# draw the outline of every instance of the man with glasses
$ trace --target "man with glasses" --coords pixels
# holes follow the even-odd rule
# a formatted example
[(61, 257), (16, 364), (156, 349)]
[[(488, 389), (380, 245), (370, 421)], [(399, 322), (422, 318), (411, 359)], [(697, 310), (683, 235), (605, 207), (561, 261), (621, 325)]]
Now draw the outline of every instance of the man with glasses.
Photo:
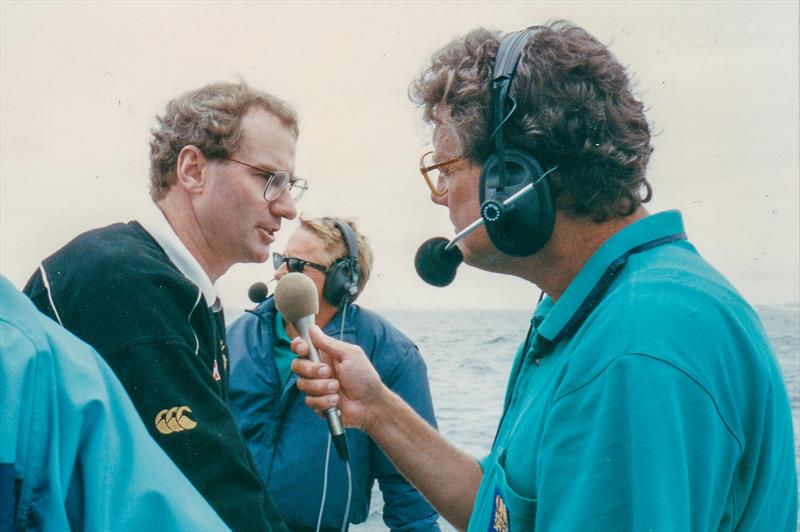
[(242, 84), (213, 84), (185, 94), (169, 102), (152, 133), (150, 144), (150, 209), (136, 221), (116, 224), (84, 233), (43, 261), (24, 289), (39, 309), (95, 348), (105, 358), (126, 389), (151, 435), (228, 525), (235, 530), (265, 530), (285, 528), (253, 464), (252, 458), (228, 407), (228, 365), (222, 308), (213, 283), (236, 262), (264, 262), (283, 219), (296, 218), (295, 202), (308, 185), (293, 175), (297, 129), (296, 113), (280, 99)]
[[(688, 241), (679, 211), (649, 214), (643, 205), (652, 195), (645, 171), (652, 150), (649, 125), (628, 73), (607, 47), (582, 29), (562, 20), (506, 36), (479, 28), (439, 49), (410, 91), (433, 127), (433, 153), (421, 165), (434, 202), (447, 207), (465, 263), (487, 271), (516, 276), (538, 286), (546, 295), (533, 313), (529, 330), (512, 366), (503, 411), (489, 455), (479, 461), (454, 447), (432, 429), (382, 383), (359, 349), (312, 329), (311, 336), (324, 361), (295, 360), (292, 367), (300, 376), (297, 387), (307, 394), (307, 404), (318, 411), (339, 407), (344, 424), (364, 430), (445, 518), (468, 531), (595, 530), (795, 530), (797, 523), (797, 482), (790, 407), (781, 374), (757, 313)], [(509, 207), (508, 200), (529, 184), (534, 191)], [(298, 338), (292, 348), (304, 356), (309, 348)]]
[[(295, 385), (297, 378), (289, 369), (295, 356), (289, 347), (297, 333), (275, 308), (274, 300), (270, 298), (232, 324), (227, 331), (231, 368), (230, 397), (233, 413), (249, 445), (258, 469), (281, 513), (292, 530), (341, 530), (347, 504), (348, 481), (345, 467), (330, 444), (327, 423), (304, 405), (305, 396)], [(272, 253), (277, 280), (290, 272), (302, 272), (314, 282), (319, 296), (319, 311), (314, 322), (330, 335), (361, 346), (386, 386), (405, 400), (431, 427), (436, 427), (425, 363), (415, 345), (403, 334), (382, 317), (352, 302), (361, 294), (369, 278), (373, 260), (372, 251), (366, 239), (351, 221), (328, 218), (301, 218), (299, 227), (289, 237), (283, 254)], [(353, 486), (348, 522), (361, 523), (368, 518), (372, 484), (377, 480), (384, 498), (383, 521), (391, 530), (438, 531), (438, 515), (420, 493), (403, 478), (376, 444), (361, 431), (347, 430)], [(352, 266), (357, 269), (357, 290), (353, 296), (344, 298), (338, 284), (349, 279), (340, 275), (342, 267), (347, 273)], [(351, 241), (356, 241), (357, 257), (351, 255), (341, 228), (351, 233)]]

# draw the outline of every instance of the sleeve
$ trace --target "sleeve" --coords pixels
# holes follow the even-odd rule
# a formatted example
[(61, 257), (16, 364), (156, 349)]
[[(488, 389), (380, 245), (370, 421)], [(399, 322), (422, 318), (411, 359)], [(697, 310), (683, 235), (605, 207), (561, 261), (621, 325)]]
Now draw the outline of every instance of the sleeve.
[(726, 468), (725, 464), (735, 464), (741, 452), (738, 441), (720, 416), (712, 397), (703, 386), (683, 371), (667, 362), (647, 355), (629, 354), (615, 359), (590, 381), (558, 394), (546, 419), (537, 466), (537, 502), (536, 527), (545, 530), (704, 530), (720, 528), (723, 514), (736, 512), (728, 492), (733, 471)]
[[(392, 531), (415, 532), (429, 531), (439, 532), (438, 522), (439, 515), (422, 495), (398, 472), (390, 461), (375, 443), (370, 441), (371, 451), (371, 469), (378, 482), (384, 498), (383, 521)], [(396, 393), (433, 427), (437, 427), (430, 391), (425, 363), (415, 346), (411, 345), (400, 353), (395, 352), (387, 354), (399, 361), (385, 380), (385, 384)]]
[[(12, 497), (0, 497), (0, 529), (20, 529), (153, 530), (227, 530), (225, 524), (152, 439), (143, 426), (122, 386), (103, 360), (93, 349), (48, 320), (41, 318), (49, 334), (45, 338), (40, 327), (15, 327), (0, 319), (0, 388), (0, 419), (6, 420), (0, 451), (0, 463), (10, 463)], [(26, 318), (35, 312), (23, 309)]]

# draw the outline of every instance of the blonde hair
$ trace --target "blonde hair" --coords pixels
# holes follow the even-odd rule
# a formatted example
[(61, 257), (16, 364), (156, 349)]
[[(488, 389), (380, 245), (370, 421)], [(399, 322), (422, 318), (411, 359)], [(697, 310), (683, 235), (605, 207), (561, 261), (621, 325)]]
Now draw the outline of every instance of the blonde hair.
[(369, 278), (373, 263), (373, 253), (367, 238), (360, 232), (352, 219), (327, 217), (319, 218), (307, 218), (300, 216), (300, 229), (305, 229), (321, 239), (323, 243), (325, 256), (325, 266), (329, 267), (337, 260), (348, 256), (348, 250), (344, 236), (336, 225), (335, 221), (348, 224), (352, 230), (357, 240), (359, 264), (359, 274), (358, 291), (353, 301), (361, 294)]

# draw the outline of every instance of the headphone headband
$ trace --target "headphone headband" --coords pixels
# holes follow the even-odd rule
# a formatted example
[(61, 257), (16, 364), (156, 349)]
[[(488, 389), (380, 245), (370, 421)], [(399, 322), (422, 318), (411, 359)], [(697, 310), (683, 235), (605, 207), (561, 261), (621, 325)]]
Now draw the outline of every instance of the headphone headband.
[[(515, 107), (512, 107), (511, 111), (506, 115), (506, 105), (511, 84), (514, 78), (519, 60), (530, 35), (534, 34), (537, 27), (533, 27), (507, 35), (501, 42), (497, 54), (493, 71), (493, 79), (491, 88), (493, 106), (492, 113), (494, 130), (492, 134), (495, 140), (495, 154), (502, 161), (505, 157), (505, 149), (503, 131), (505, 123), (513, 112)], [(498, 192), (503, 192), (506, 182), (506, 175), (505, 168), (501, 165), (499, 169), (499, 183)]]
[[(554, 205), (548, 181), (544, 178), (549, 172), (545, 172), (534, 154), (528, 149), (512, 145), (506, 146), (504, 140), (504, 127), (517, 108), (517, 103), (509, 92), (525, 47), (541, 27), (535, 26), (505, 36), (499, 46), (494, 65), (492, 83), (490, 89), (492, 100), (490, 108), (495, 149), (483, 163), (480, 188), (481, 215), (490, 239), (496, 248), (507, 255), (518, 257), (530, 256), (544, 246), (551, 236), (555, 217)], [(511, 108), (507, 109), (510, 100)]]
[(343, 220), (334, 218), (335, 219), (331, 219), (344, 238), (347, 250), (348, 257), (358, 262), (359, 257), (357, 239), (350, 225)]

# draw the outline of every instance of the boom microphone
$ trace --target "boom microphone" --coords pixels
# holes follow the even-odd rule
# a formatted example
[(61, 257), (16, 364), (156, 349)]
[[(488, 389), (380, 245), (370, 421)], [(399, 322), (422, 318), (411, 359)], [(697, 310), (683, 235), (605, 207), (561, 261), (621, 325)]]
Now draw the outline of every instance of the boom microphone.
[(449, 241), (442, 237), (435, 237), (428, 240), (419, 247), (415, 257), (415, 269), (422, 280), (434, 286), (441, 287), (449, 285), (454, 279), (457, 269), (463, 261), (463, 255), (456, 244), (485, 223), (495, 223), (502, 218), (504, 208), (508, 207), (533, 190), (534, 186), (559, 166), (554, 166), (537, 179), (534, 183), (530, 183), (512, 195), (501, 202), (493, 200), (486, 201), (481, 207), (481, 217), (474, 221), (455, 235), (453, 239)]
[(266, 284), (262, 282), (257, 282), (250, 287), (248, 291), (248, 296), (250, 300), (254, 303), (258, 304), (262, 302), (267, 299), (269, 292), (268, 288)]
[[(309, 358), (315, 362), (320, 362), (319, 354), (310, 339), (310, 329), (314, 322), (314, 316), (319, 312), (319, 298), (316, 287), (309, 277), (299, 272), (294, 272), (284, 275), (277, 284), (274, 296), (276, 307), (283, 317), (291, 323), (308, 345), (309, 349)], [(345, 432), (340, 418), (340, 414), (337, 408), (333, 407), (324, 411), (337, 453), (344, 462), (348, 462), (349, 456)]]

